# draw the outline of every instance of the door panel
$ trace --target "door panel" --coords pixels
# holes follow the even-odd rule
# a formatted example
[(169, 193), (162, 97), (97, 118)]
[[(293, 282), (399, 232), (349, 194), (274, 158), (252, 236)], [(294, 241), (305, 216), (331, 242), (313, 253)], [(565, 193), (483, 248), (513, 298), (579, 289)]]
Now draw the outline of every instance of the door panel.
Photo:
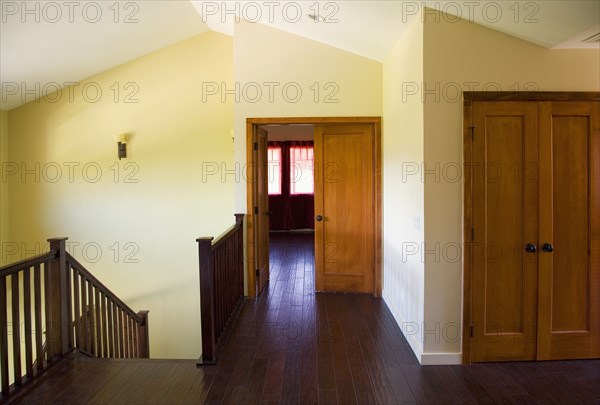
[(531, 360), (536, 354), (537, 254), (524, 252), (527, 243), (537, 244), (538, 215), (537, 208), (538, 195), (537, 162), (537, 106), (526, 103), (504, 102), (500, 103), (476, 103), (473, 110), (473, 124), (475, 128), (473, 146), (473, 223), (474, 227), (472, 295), (473, 309), (473, 320), (472, 361)]
[(315, 249), (316, 287), (317, 291), (328, 291), (374, 293), (375, 206), (374, 183), (374, 130), (372, 125), (353, 125), (315, 126), (315, 215), (323, 216), (323, 221), (315, 221)]
[(255, 139), (256, 149), (256, 157), (254, 161), (257, 162), (255, 172), (257, 183), (257, 194), (254, 199), (257, 205), (257, 209), (255, 213), (255, 239), (256, 243), (255, 256), (257, 260), (258, 277), (257, 282), (257, 294), (261, 293), (269, 280), (269, 219), (268, 215), (269, 211), (268, 202), (268, 162), (267, 158), (268, 138), (267, 132), (263, 129), (257, 126)]
[(557, 102), (540, 104), (540, 167), (541, 171), (540, 196), (540, 242), (553, 244), (553, 252), (540, 251), (540, 267), (539, 280), (540, 290), (539, 323), (538, 327), (539, 359), (564, 359), (600, 357), (600, 333), (599, 234), (598, 216), (600, 211), (599, 205), (600, 179), (598, 172), (600, 152), (599, 147), (600, 103)]

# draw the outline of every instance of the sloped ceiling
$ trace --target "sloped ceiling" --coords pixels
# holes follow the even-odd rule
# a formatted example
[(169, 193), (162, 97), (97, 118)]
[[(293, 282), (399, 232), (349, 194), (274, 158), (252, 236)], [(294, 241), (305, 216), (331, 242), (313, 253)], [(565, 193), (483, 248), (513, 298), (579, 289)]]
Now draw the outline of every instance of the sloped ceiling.
[(0, 78), (2, 89), (1, 109), (8, 110), (35, 99), (34, 93), (44, 93), (44, 88), (56, 90), (56, 85), (65, 87), (66, 83), (79, 81), (152, 52), (209, 30), (191, 4), (187, 1), (107, 1), (59, 2), (32, 1), (28, 2), (0, 0), (1, 23), (0, 28)]
[(169, 45), (210, 30), (232, 35), (235, 22), (241, 18), (266, 25), (330, 45), (375, 60), (382, 61), (401, 35), (406, 26), (425, 7), (443, 11), (448, 22), (460, 17), (547, 48), (598, 48), (600, 43), (587, 44), (582, 41), (600, 31), (600, 0), (490, 1), (299, 1), (201, 1), (173, 0), (53, 2), (0, 0), (0, 78), (2, 89), (1, 109), (9, 110), (33, 99), (33, 94), (23, 94), (24, 90), (42, 91), (48, 83), (63, 85), (81, 80)]

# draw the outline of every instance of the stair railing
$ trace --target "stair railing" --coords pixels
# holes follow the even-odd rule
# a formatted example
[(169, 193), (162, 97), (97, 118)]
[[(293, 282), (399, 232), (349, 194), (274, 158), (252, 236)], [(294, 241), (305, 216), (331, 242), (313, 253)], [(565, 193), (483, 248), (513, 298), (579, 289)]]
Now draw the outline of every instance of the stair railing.
[(197, 239), (199, 250), (201, 318), (202, 354), (197, 365), (207, 365), (216, 364), (218, 360), (218, 354), (225, 340), (226, 333), (232, 326), (244, 303), (243, 239), (243, 222), (244, 214), (236, 214), (236, 223), (216, 239), (212, 237), (202, 237)]
[(0, 391), (3, 397), (16, 390), (73, 350), (78, 350), (97, 357), (149, 358), (148, 331), (148, 310), (135, 313), (66, 251), (66, 238), (50, 238), (50, 252), (1, 267), (0, 275)]

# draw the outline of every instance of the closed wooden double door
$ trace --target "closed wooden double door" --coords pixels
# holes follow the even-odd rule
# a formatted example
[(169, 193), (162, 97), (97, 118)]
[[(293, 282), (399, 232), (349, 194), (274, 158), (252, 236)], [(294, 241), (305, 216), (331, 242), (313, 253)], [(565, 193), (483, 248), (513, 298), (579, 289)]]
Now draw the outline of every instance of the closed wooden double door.
[(471, 362), (495, 361), (600, 358), (600, 103), (595, 101), (577, 102), (474, 102), (472, 106), (472, 197), (471, 303)]

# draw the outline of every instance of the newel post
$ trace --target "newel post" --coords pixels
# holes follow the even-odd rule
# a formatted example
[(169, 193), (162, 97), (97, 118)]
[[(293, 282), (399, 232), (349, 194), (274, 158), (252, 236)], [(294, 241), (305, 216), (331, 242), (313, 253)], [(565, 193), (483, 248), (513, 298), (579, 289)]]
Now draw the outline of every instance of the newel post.
[(137, 315), (143, 320), (143, 324), (137, 329), (138, 355), (139, 358), (149, 358), (149, 339), (148, 316), (149, 310), (138, 311)]
[(197, 239), (199, 251), (200, 292), (201, 320), (202, 350), (202, 355), (198, 362), (198, 365), (216, 364), (214, 351), (216, 344), (215, 336), (214, 293), (214, 267), (213, 262), (212, 243), (213, 237), (202, 237)]
[(46, 319), (47, 343), (48, 358), (51, 359), (66, 354), (69, 350), (69, 340), (70, 315), (69, 311), (70, 293), (70, 284), (68, 279), (66, 255), (66, 237), (47, 239), (50, 244), (50, 249), (57, 252), (56, 257), (50, 262), (50, 266), (48, 270), (47, 290), (46, 292), (47, 296), (46, 301), (49, 308), (47, 312), (49, 319)]
[(236, 224), (242, 223), (245, 216), (246, 215), (242, 213), (233, 214), (235, 215)]

